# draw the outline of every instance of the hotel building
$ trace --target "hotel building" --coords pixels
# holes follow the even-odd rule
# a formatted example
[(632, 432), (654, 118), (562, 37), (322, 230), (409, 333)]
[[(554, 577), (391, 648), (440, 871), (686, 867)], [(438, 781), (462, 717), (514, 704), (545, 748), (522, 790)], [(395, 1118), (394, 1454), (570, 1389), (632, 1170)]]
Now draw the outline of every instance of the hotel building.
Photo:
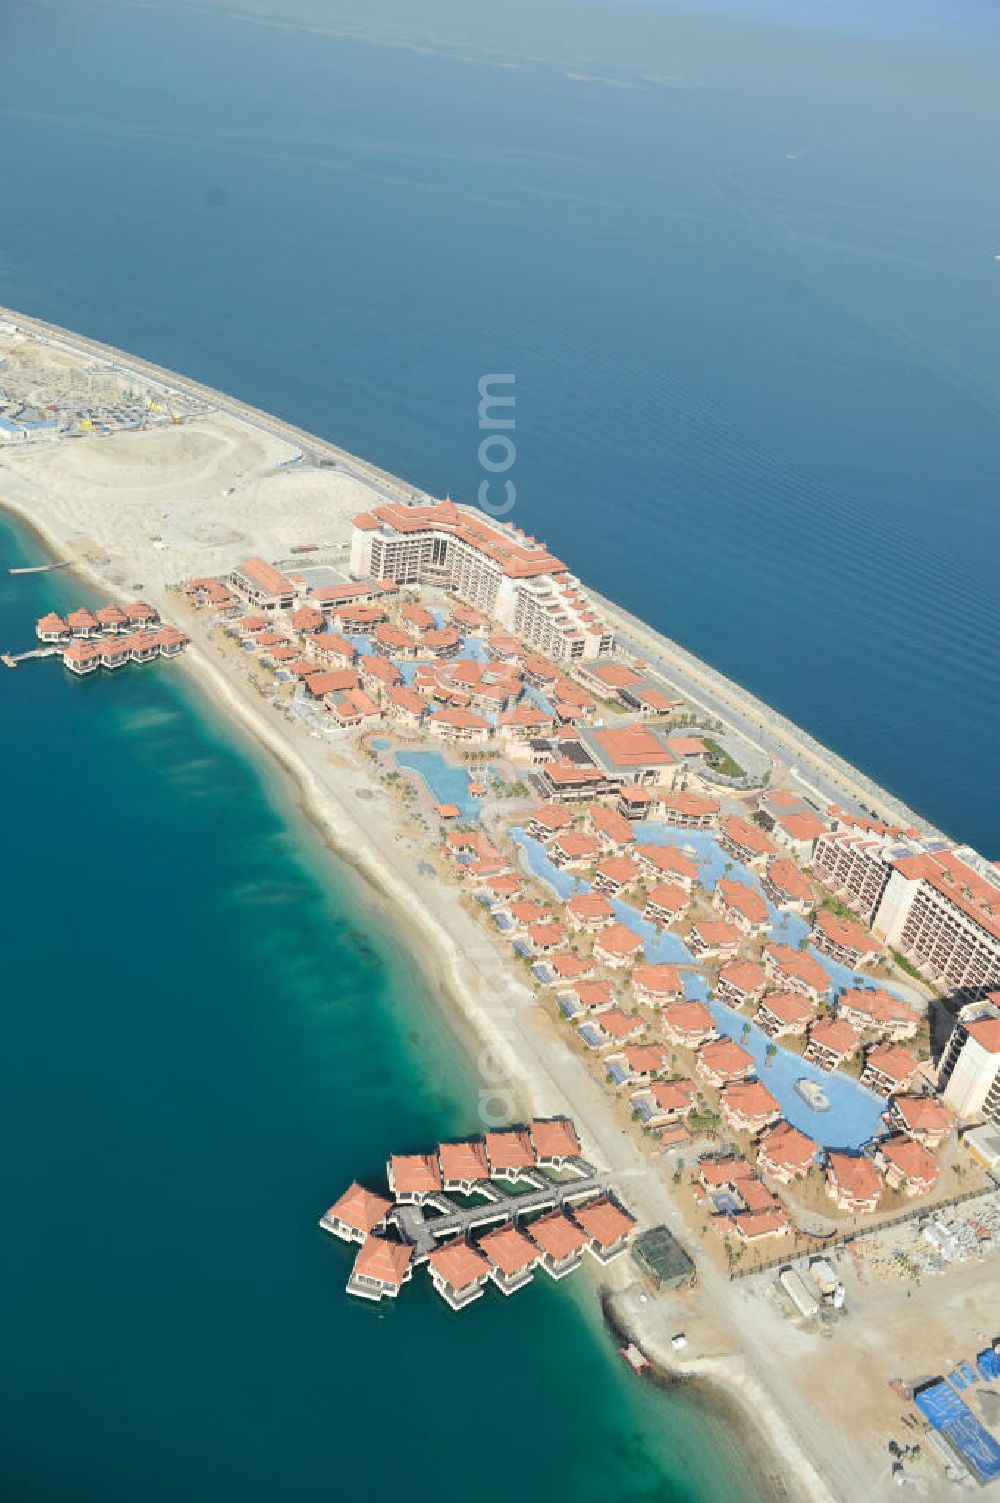
[(954, 1029), (946, 1045), (938, 1077), (938, 1084), (943, 1101), (963, 1121), (981, 1116), (1000, 1126), (1000, 994), (995, 993), (982, 1002), (969, 1004), (959, 1012)]
[(1000, 983), (1000, 872), (967, 849), (960, 852), (944, 850), (907, 855), (895, 860), (876, 917), (877, 926), (901, 951), (931, 975), (957, 988), (972, 991)]
[(472, 508), (460, 507), (450, 501), (420, 504), (388, 503), (354, 517), (349, 568), (354, 578), (392, 579), (395, 583), (438, 585), (512, 630), (534, 651), (554, 661), (589, 660), (611, 652), (615, 641), (609, 627), (600, 620), (577, 579), (542, 544), (510, 525), (492, 520)]
[(258, 557), (253, 557), (236, 566), (229, 575), (229, 584), (258, 610), (269, 611), (292, 609), (297, 595), (297, 586), (269, 563)]

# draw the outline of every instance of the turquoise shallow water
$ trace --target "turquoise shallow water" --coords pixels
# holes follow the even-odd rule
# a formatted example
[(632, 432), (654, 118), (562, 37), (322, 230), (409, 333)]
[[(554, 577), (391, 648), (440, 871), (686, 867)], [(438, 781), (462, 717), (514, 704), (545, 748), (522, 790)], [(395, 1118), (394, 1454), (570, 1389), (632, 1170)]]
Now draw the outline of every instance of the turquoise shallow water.
[[(419, 1277), (392, 1310), (358, 1305), (343, 1293), (352, 1255), (317, 1229), (316, 1218), (354, 1175), (379, 1182), (387, 1153), (476, 1127), (476, 1080), (388, 920), (341, 871), (297, 814), (288, 789), (217, 721), (175, 666), (75, 682), (53, 661), (36, 662), (0, 676), (7, 876), (4, 886), (4, 1004), (0, 1012), (0, 1134), (6, 1146), (4, 1235), (0, 1240), (0, 1496), (12, 1503), (300, 1499), (371, 1488), (373, 1471), (405, 1470), (408, 1496), (443, 1503), (469, 1496), (461, 1469), (478, 1455), (467, 1436), (513, 1406), (519, 1416), (516, 1452), (528, 1495), (601, 1503), (609, 1497), (691, 1503), (726, 1497), (759, 1503), (724, 1429), (685, 1394), (667, 1398), (632, 1379), (600, 1326), (589, 1290), (541, 1282), (507, 1302), (498, 1294), (456, 1317)], [(8, 578), (6, 566), (41, 557), (19, 530), (0, 519), (0, 643), (26, 646), (35, 616), (81, 597), (66, 575)]]

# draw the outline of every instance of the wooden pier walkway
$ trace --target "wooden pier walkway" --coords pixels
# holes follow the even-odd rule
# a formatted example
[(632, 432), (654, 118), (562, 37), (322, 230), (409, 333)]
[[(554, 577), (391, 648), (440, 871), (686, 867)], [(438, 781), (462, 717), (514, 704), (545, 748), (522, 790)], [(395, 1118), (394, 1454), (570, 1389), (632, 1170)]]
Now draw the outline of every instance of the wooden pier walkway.
[(488, 1200), (474, 1206), (463, 1207), (444, 1192), (429, 1196), (423, 1205), (396, 1205), (387, 1217), (397, 1228), (403, 1240), (411, 1244), (414, 1249), (412, 1261), (414, 1265), (424, 1262), (437, 1244), (446, 1239), (467, 1235), (478, 1228), (514, 1219), (527, 1213), (571, 1205), (576, 1202), (593, 1198), (609, 1189), (609, 1175), (594, 1171), (589, 1165), (584, 1165), (585, 1172), (577, 1178), (555, 1181), (536, 1171), (525, 1172), (523, 1180), (537, 1187), (527, 1192), (515, 1193), (495, 1181), (483, 1182), (476, 1190)]
[(0, 654), (0, 659), (7, 668), (14, 669), (20, 663), (27, 660), (52, 657), (59, 654), (61, 650), (58, 646), (44, 646), (28, 650), (18, 654), (6, 653)]
[(32, 566), (10, 567), (7, 573), (12, 576), (28, 575), (53, 571), (70, 567), (72, 561), (61, 561)]

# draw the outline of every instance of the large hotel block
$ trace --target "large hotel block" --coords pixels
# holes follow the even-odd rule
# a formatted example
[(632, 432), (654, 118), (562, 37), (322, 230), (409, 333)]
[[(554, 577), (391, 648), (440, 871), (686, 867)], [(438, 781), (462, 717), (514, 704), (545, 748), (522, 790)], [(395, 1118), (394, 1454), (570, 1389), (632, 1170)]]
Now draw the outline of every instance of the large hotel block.
[(543, 545), (509, 525), (491, 521), (475, 510), (448, 501), (418, 505), (390, 502), (354, 518), (349, 569), (355, 578), (391, 579), (398, 584), (427, 584), (443, 587), (512, 630), (533, 649), (556, 661), (588, 660), (610, 652), (615, 642), (610, 628), (601, 621), (576, 578)]

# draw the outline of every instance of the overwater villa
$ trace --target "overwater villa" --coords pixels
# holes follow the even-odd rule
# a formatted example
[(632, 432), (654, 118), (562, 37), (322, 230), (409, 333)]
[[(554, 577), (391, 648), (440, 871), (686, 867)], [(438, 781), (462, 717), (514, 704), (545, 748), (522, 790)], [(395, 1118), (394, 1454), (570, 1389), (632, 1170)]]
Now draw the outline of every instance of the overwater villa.
[(370, 1233), (384, 1230), (387, 1222), (387, 1215), (392, 1207), (392, 1201), (370, 1191), (354, 1181), (340, 1198), (327, 1211), (322, 1221), (323, 1227), (343, 1240), (363, 1243)]
[(491, 1279), (504, 1294), (509, 1295), (515, 1292), (531, 1280), (535, 1268), (542, 1259), (542, 1249), (513, 1223), (509, 1222), (496, 1230), (488, 1233), (480, 1239), (479, 1248), (489, 1261)]
[(390, 1190), (397, 1203), (419, 1205), (429, 1196), (442, 1191), (442, 1177), (441, 1166), (437, 1154), (415, 1154), (411, 1155), (391, 1155), (387, 1167), (387, 1177)]
[(532, 1222), (528, 1229), (531, 1238), (542, 1252), (541, 1267), (554, 1279), (561, 1279), (579, 1267), (582, 1260), (582, 1253), (588, 1244), (588, 1235), (578, 1223), (558, 1208)]
[(600, 1264), (607, 1264), (626, 1250), (629, 1239), (637, 1224), (634, 1218), (609, 1197), (602, 1197), (576, 1209), (573, 1215), (588, 1237), (587, 1249)]
[(396, 1298), (403, 1284), (412, 1278), (412, 1247), (405, 1243), (394, 1241), (373, 1234), (366, 1237), (357, 1255), (347, 1286), (348, 1293), (377, 1302), (383, 1297)]
[(428, 1264), (435, 1289), (453, 1310), (459, 1310), (482, 1296), (485, 1286), (491, 1274), (490, 1260), (474, 1246), (461, 1237), (433, 1249), (428, 1258)]
[(501, 1179), (516, 1182), (523, 1178), (524, 1171), (534, 1169), (536, 1164), (536, 1156), (530, 1135), (525, 1129), (511, 1129), (499, 1131), (488, 1131), (485, 1135), (485, 1144), (491, 1179)]
[(562, 1168), (579, 1157), (581, 1150), (575, 1127), (568, 1118), (559, 1117), (548, 1119), (534, 1119), (530, 1125), (530, 1134), (535, 1152), (537, 1164), (542, 1167)]
[(188, 645), (188, 637), (173, 625), (163, 625), (154, 631), (138, 624), (157, 621), (157, 613), (141, 602), (135, 602), (123, 609), (113, 605), (102, 607), (95, 614), (83, 609), (73, 612), (65, 619), (52, 612), (36, 623), (36, 635), (46, 644), (61, 646), (64, 666), (78, 677), (92, 673), (101, 668), (115, 670), (129, 663), (146, 663), (161, 657), (175, 657)]
[(444, 1190), (468, 1194), (473, 1193), (478, 1186), (490, 1179), (490, 1166), (485, 1145), (482, 1140), (440, 1143), (438, 1151)]

